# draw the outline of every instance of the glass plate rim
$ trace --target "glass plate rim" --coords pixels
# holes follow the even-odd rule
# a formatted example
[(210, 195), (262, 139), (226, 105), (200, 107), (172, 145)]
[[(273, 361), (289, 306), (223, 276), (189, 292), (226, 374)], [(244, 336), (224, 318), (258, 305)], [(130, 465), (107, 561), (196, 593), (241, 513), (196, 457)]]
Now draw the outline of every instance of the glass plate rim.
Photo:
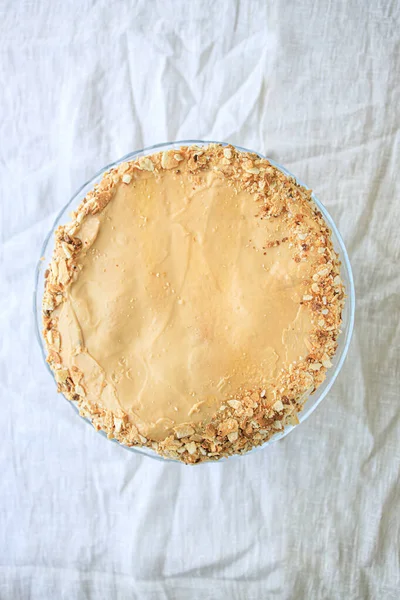
[[(303, 181), (281, 164), (257, 151), (233, 143), (210, 140), (186, 139), (169, 142), (164, 142), (151, 145), (128, 153), (97, 171), (92, 177), (82, 184), (58, 213), (51, 228), (45, 238), (41, 247), (41, 254), (35, 270), (33, 297), (33, 304), (35, 336), (40, 347), (43, 358), (47, 368), (53, 379), (53, 374), (46, 360), (44, 341), (41, 332), (41, 321), (38, 317), (38, 294), (40, 294), (39, 283), (40, 276), (43, 265), (42, 257), (46, 254), (46, 249), (62, 216), (78, 197), (84, 189), (95, 184), (95, 181), (107, 171), (121, 163), (132, 159), (141, 154), (147, 155), (168, 147), (217, 144), (224, 146), (230, 145), (242, 152), (248, 152), (268, 160), (272, 165), (304, 187), (310, 189)], [(341, 370), (349, 350), (354, 328), (355, 312), (355, 289), (353, 273), (348, 253), (342, 237), (330, 213), (313, 191), (311, 196), (335, 236), (340, 249), (339, 257), (345, 269), (348, 280), (346, 292), (346, 304), (348, 304), (349, 318), (345, 334), (346, 338), (338, 361), (332, 372), (328, 372), (326, 379), (329, 381), (319, 396), (312, 403), (308, 398), (302, 410), (297, 414), (299, 423), (295, 425), (287, 425), (283, 431), (274, 435), (262, 445), (254, 448), (244, 454), (234, 455), (211, 462), (215, 464), (230, 459), (242, 457), (261, 450), (285, 437), (309, 417), (326, 397), (331, 389)], [(148, 448), (125, 446), (114, 439), (109, 440), (128, 450), (144, 456), (164, 462), (171, 462), (182, 464), (179, 460), (165, 458)], [(79, 414), (78, 409), (65, 398), (69, 405)], [(98, 431), (102, 435), (108, 439), (104, 431)], [(82, 417), (87, 423), (91, 424), (89, 419)], [(197, 464), (211, 464), (207, 462)]]

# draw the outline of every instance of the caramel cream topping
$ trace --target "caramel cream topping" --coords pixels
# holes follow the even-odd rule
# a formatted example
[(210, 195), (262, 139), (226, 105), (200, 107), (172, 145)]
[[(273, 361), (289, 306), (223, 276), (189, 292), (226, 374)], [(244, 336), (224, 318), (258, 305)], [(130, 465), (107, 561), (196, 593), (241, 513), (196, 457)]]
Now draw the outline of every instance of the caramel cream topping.
[(125, 162), (105, 173), (100, 183), (88, 192), (68, 225), (60, 226), (55, 233), (55, 250), (47, 272), (43, 302), (43, 334), (59, 391), (78, 406), (81, 415), (88, 417), (95, 426), (127, 446), (148, 446), (162, 455), (190, 463), (241, 453), (261, 444), (289, 424), (295, 424), (306, 398), (322, 383), (336, 349), (344, 297), (338, 257), (333, 248), (329, 229), (307, 190), (259, 156), (216, 144), (182, 147)]
[(301, 302), (310, 263), (293, 261), (292, 252), (284, 243), (265, 252), (266, 241), (289, 236), (281, 216), (269, 222), (255, 217), (254, 197), (246, 192), (239, 192), (212, 172), (205, 173), (196, 185), (183, 175), (172, 170), (156, 176), (145, 171), (128, 185), (120, 185), (113, 199), (100, 214), (87, 218), (80, 235), (86, 250), (80, 262), (82, 269), (75, 283), (71, 285), (60, 311), (58, 328), (64, 341), (61, 353), (63, 363), (70, 368), (74, 365), (83, 372), (88, 400), (100, 403), (117, 414), (127, 414), (135, 423), (142, 435), (157, 440), (164, 439), (177, 423), (205, 421), (225, 402), (250, 383), (266, 389), (281, 369), (307, 354), (306, 338), (311, 329), (311, 313)]

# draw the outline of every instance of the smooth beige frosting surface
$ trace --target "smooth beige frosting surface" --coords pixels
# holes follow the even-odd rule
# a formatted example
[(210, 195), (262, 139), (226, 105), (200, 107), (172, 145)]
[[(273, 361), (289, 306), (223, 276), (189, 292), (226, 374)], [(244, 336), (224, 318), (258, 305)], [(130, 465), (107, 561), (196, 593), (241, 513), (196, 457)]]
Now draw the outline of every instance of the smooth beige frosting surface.
[(142, 434), (161, 441), (178, 423), (207, 421), (223, 402), (251, 384), (267, 390), (282, 369), (307, 355), (307, 337), (312, 329), (311, 312), (301, 301), (311, 269), (308, 262), (295, 262), (287, 242), (265, 250), (266, 242), (285, 239), (288, 234), (283, 216), (264, 221), (258, 217), (253, 195), (246, 192), (238, 192), (225, 180), (206, 170), (195, 183), (173, 169), (156, 175), (144, 171), (128, 185), (120, 184), (112, 201), (101, 212), (84, 220), (80, 234), (86, 250), (79, 259), (82, 270), (67, 291), (66, 301), (60, 306), (58, 327), (63, 341), (61, 351), (62, 362), (70, 368), (74, 365), (83, 373), (88, 401), (98, 402), (118, 415), (127, 414)]

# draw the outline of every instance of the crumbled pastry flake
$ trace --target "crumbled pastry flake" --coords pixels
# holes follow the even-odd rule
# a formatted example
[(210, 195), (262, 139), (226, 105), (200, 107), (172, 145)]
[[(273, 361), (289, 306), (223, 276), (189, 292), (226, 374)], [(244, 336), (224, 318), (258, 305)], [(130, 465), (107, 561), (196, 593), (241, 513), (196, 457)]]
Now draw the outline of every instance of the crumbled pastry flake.
[(277, 412), (281, 412), (284, 408), (284, 406), (281, 400), (277, 400), (272, 406), (272, 409)]
[(310, 364), (310, 369), (314, 371), (319, 371), (321, 368), (322, 364), (318, 362), (315, 362)]
[(69, 375), (69, 371), (66, 369), (58, 369), (56, 370), (55, 371), (55, 378), (58, 383), (64, 383), (67, 379)]
[(234, 400), (228, 400), (227, 403), (229, 406), (235, 410), (242, 408), (242, 403), (238, 400), (232, 399)]
[(67, 258), (68, 259), (72, 258), (73, 253), (71, 247), (66, 243), (62, 242), (61, 245), (62, 248)]
[(122, 430), (124, 423), (123, 419), (117, 418), (118, 417), (114, 417), (114, 428), (116, 433), (118, 433)]
[(179, 439), (190, 436), (195, 433), (195, 431), (192, 426), (185, 424), (181, 424), (175, 428), (175, 433), (177, 438)]
[(218, 430), (219, 435), (223, 437), (228, 435), (229, 433), (236, 432), (238, 429), (238, 423), (235, 419), (231, 418), (228, 418), (220, 423)]
[(147, 157), (143, 157), (139, 159), (139, 165), (142, 170), (149, 171), (151, 172), (154, 171), (154, 165), (152, 161), (148, 158)]
[(75, 393), (79, 395), (80, 396), (84, 397), (86, 395), (85, 392), (84, 388), (81, 385), (77, 384), (75, 386)]
[(188, 452), (191, 455), (195, 454), (197, 450), (197, 447), (194, 441), (185, 444), (185, 448)]

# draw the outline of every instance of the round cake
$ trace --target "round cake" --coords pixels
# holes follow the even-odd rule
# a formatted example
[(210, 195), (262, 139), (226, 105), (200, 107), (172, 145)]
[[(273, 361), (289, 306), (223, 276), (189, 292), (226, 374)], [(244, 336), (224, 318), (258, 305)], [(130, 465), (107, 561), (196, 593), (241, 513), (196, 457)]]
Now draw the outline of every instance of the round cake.
[(322, 383), (336, 349), (344, 298), (339, 259), (333, 248), (329, 228), (311, 198), (311, 192), (257, 155), (217, 144), (188, 146), (140, 157), (112, 168), (83, 200), (70, 223), (56, 229), (54, 254), (46, 274), (43, 308), (44, 339), (59, 391), (79, 407), (80, 414), (90, 419), (94, 427), (127, 446), (146, 446), (163, 456), (189, 463), (213, 460), (250, 450), (297, 421), (297, 414), (310, 394)]

